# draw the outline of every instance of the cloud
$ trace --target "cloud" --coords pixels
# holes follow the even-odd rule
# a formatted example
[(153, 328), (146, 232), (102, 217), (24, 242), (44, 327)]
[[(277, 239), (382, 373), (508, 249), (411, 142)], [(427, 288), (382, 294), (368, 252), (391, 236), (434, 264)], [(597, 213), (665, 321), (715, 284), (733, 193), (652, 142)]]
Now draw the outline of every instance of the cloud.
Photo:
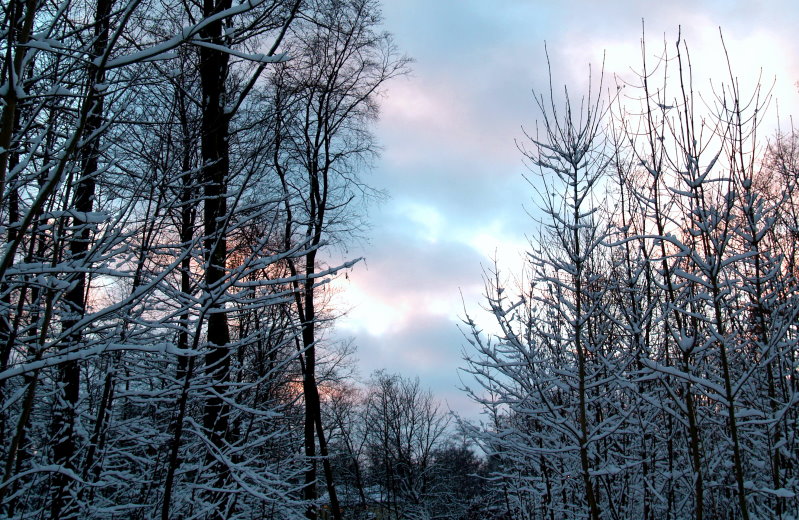
[[(444, 71), (431, 72), (423, 78), (413, 77), (395, 82), (384, 103), (380, 126), (380, 132), (385, 148), (384, 158), (389, 164), (405, 168), (424, 163), (434, 157), (454, 163), (466, 160), (479, 164), (494, 165), (497, 175), (504, 175), (508, 165), (517, 161), (514, 139), (522, 135), (518, 113), (533, 106), (527, 83), (498, 80), (502, 77), (515, 77), (517, 70), (497, 71), (490, 67), (476, 67), (466, 78), (455, 71), (448, 73)], [(505, 99), (505, 104), (492, 105), (491, 99)], [(518, 104), (508, 103), (508, 99), (518, 99)], [(484, 78), (496, 78), (489, 83)]]
[(392, 233), (380, 237), (371, 244), (365, 265), (354, 270), (348, 280), (337, 282), (342, 288), (339, 305), (350, 309), (347, 315), (340, 321), (339, 326), (353, 333), (365, 332), (374, 335), (392, 334), (408, 327), (428, 315), (445, 316), (454, 325), (458, 313), (462, 310), (459, 287), (471, 296), (481, 286), (480, 265), (482, 259), (479, 253), (467, 245), (443, 241), (437, 243), (414, 240), (396, 228)]
[[(760, 80), (766, 90), (773, 88), (774, 98), (779, 101), (783, 115), (798, 110), (795, 82), (799, 77), (799, 58), (795, 52), (785, 52), (796, 47), (793, 31), (799, 21), (799, 10), (790, 2), (694, 2), (681, 1), (660, 3), (618, 2), (586, 5), (584, 15), (578, 22), (567, 25), (550, 48), (556, 85), (569, 84), (576, 93), (587, 88), (588, 67), (591, 63), (596, 72), (604, 59), (607, 76), (615, 74), (632, 83), (640, 83), (637, 76), (642, 69), (642, 57), (646, 57), (651, 72), (665, 49), (673, 57), (678, 39), (688, 47), (694, 87), (708, 98), (712, 98), (711, 83), (717, 90), (722, 82), (730, 83), (725, 46), (734, 77), (740, 82), (742, 94), (749, 95)], [(585, 18), (602, 21), (588, 27)], [(642, 53), (641, 39), (646, 39), (646, 50)], [(677, 72), (676, 66), (670, 65), (673, 77)], [(776, 120), (776, 113), (772, 111), (771, 118)]]
[(418, 377), (424, 388), (429, 388), (443, 405), (464, 416), (473, 419), (479, 414), (480, 408), (468, 399), (459, 389), (462, 385), (461, 379), (463, 375), (459, 370), (462, 347), (466, 342), (456, 325), (449, 317), (442, 315), (420, 314), (404, 326), (388, 335), (358, 334), (356, 341), (358, 349), (357, 353), (362, 378), (366, 379), (375, 370), (384, 369), (391, 373), (397, 373), (407, 377)]

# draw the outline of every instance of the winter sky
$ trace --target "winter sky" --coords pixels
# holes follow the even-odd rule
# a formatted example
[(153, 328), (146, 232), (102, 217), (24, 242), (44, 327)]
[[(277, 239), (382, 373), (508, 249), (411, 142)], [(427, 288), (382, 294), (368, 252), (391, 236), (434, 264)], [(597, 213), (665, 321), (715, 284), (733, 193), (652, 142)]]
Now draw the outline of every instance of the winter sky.
[(339, 304), (351, 310), (338, 324), (338, 335), (353, 338), (358, 348), (359, 372), (363, 379), (378, 367), (418, 378), (453, 410), (475, 419), (478, 410), (458, 389), (462, 350), (467, 343), (458, 328), (465, 306), (470, 313), (480, 313), (483, 267), (490, 267), (495, 256), (511, 276), (535, 227), (527, 212), (534, 212), (533, 192), (522, 176), (528, 172), (514, 141), (525, 138), (522, 128), (535, 129), (537, 114), (531, 91), (547, 92), (545, 41), (548, 48), (556, 87), (568, 84), (572, 92), (583, 92), (590, 65), (597, 71), (606, 52), (606, 76), (627, 75), (640, 64), (643, 20), (650, 57), (665, 44), (673, 50), (680, 25), (683, 39), (687, 40), (699, 90), (709, 86), (708, 75), (726, 75), (719, 31), (720, 26), (736, 73), (745, 89), (762, 71), (763, 83), (774, 86), (769, 125), (776, 129), (777, 107), (784, 127), (790, 115), (799, 116), (799, 38), (799, 9), (794, 0), (549, 1), (519, 0), (383, 0), (385, 28), (394, 34), (398, 47), (415, 60), (412, 75), (391, 82), (376, 132), (384, 152), (367, 180), (372, 186), (388, 191), (389, 199), (370, 207), (368, 239), (348, 252), (366, 258), (340, 286)]

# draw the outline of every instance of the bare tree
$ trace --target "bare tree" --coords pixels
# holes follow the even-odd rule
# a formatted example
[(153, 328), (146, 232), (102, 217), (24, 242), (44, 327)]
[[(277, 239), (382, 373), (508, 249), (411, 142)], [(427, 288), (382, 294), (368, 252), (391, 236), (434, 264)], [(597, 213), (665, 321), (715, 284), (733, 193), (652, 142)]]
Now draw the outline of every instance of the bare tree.
[(365, 419), (369, 427), (366, 442), (372, 477), (381, 487), (383, 494), (383, 504), (387, 506), (386, 514), (392, 517), (423, 517), (433, 505), (431, 498), (434, 494), (434, 455), (444, 438), (449, 419), (441, 412), (431, 393), (422, 389), (418, 379), (412, 380), (378, 371), (373, 375), (365, 402)]
[[(496, 464), (492, 473), (503, 482), (507, 512), (517, 516), (616, 518), (739, 516), (785, 517), (797, 498), (791, 479), (796, 455), (783, 421), (795, 415), (791, 365), (796, 344), (796, 282), (793, 245), (779, 237), (791, 236), (795, 170), (789, 146), (779, 155), (764, 156), (757, 134), (769, 97), (757, 87), (745, 97), (732, 73), (705, 97), (696, 92), (686, 45), (680, 38), (674, 51), (666, 47), (653, 68), (646, 58), (632, 94), (618, 98), (621, 86), (612, 94), (613, 118), (600, 126), (601, 103), (590, 96), (579, 113), (572, 114), (569, 102), (537, 102), (544, 115), (544, 138), (534, 136), (530, 161), (555, 180), (538, 184), (544, 215), (542, 238), (533, 243), (530, 282), (522, 282), (515, 297), (497, 269), (487, 274), (485, 298), (501, 332), (488, 336), (467, 316), (467, 336), (474, 348), (467, 356), (467, 370), (478, 378), (482, 390), (471, 393), (492, 414), (493, 424), (470, 430)], [(765, 173), (782, 180), (768, 188), (757, 184)], [(575, 507), (569, 495), (585, 497)]]
[[(316, 446), (318, 442), (334, 518), (340, 518), (322, 421), (316, 370), (320, 312), (318, 306), (323, 297), (318, 278), (326, 260), (325, 244), (340, 242), (342, 233), (351, 233), (358, 228), (352, 202), (372, 192), (359, 178), (359, 173), (378, 152), (368, 126), (378, 115), (378, 100), (388, 80), (406, 72), (408, 59), (398, 56), (390, 35), (379, 30), (380, 16), (378, 3), (370, 0), (350, 0), (343, 2), (320, 1), (310, 2), (304, 14), (306, 23), (297, 26), (292, 35), (292, 49), (298, 59), (279, 68), (273, 78), (273, 113), (270, 120), (275, 136), (274, 166), (281, 180), (285, 199), (285, 246), (288, 250), (296, 244), (307, 244), (308, 249), (302, 261), (288, 260), (288, 268), (295, 280), (293, 284), (295, 307), (301, 339), (300, 353), (303, 373), (303, 392), (306, 407), (304, 448), (310, 464), (305, 478), (304, 497), (311, 503), (317, 498)], [(316, 517), (312, 506), (308, 511), (308, 518)]]

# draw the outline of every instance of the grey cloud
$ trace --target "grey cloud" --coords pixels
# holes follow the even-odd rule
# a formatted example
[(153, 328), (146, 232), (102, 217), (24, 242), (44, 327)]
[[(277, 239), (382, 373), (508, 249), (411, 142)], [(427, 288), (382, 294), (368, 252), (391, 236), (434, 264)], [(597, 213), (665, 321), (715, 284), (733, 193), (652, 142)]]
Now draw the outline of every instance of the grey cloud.
[(469, 418), (475, 418), (480, 409), (459, 392), (462, 374), (458, 370), (462, 347), (466, 342), (453, 320), (444, 316), (418, 316), (408, 327), (389, 336), (358, 335), (356, 341), (362, 374), (365, 379), (374, 370), (383, 369), (410, 377), (419, 377), (422, 384), (433, 391), (437, 398), (448, 403), (453, 410)]

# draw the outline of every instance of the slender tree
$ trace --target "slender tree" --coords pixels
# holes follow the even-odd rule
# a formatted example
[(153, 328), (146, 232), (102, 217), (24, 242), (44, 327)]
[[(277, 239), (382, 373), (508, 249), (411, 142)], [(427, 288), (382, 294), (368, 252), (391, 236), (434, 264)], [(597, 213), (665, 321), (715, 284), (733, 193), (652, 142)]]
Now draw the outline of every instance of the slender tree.
[[(317, 360), (320, 288), (317, 280), (325, 242), (340, 240), (341, 232), (351, 232), (357, 228), (351, 202), (371, 190), (358, 180), (358, 172), (376, 153), (376, 146), (367, 125), (377, 117), (377, 101), (387, 81), (406, 72), (408, 59), (398, 56), (390, 35), (379, 30), (380, 7), (371, 0), (332, 2), (321, 0), (309, 3), (306, 14), (308, 23), (298, 26), (292, 37), (294, 53), (302, 58), (279, 68), (273, 78), (274, 115), (271, 119), (276, 137), (274, 164), (284, 189), (286, 222), (285, 237), (287, 250), (297, 243), (307, 243), (308, 250), (301, 262), (288, 259), (288, 268), (296, 280), (293, 284), (295, 307), (300, 332), (305, 412), (304, 448), (310, 464), (305, 477), (304, 498), (312, 503), (317, 497), (317, 443), (322, 457), (326, 483), (334, 517), (340, 518), (323, 426), (317, 378)], [(315, 519), (316, 511), (311, 507), (306, 515)]]

